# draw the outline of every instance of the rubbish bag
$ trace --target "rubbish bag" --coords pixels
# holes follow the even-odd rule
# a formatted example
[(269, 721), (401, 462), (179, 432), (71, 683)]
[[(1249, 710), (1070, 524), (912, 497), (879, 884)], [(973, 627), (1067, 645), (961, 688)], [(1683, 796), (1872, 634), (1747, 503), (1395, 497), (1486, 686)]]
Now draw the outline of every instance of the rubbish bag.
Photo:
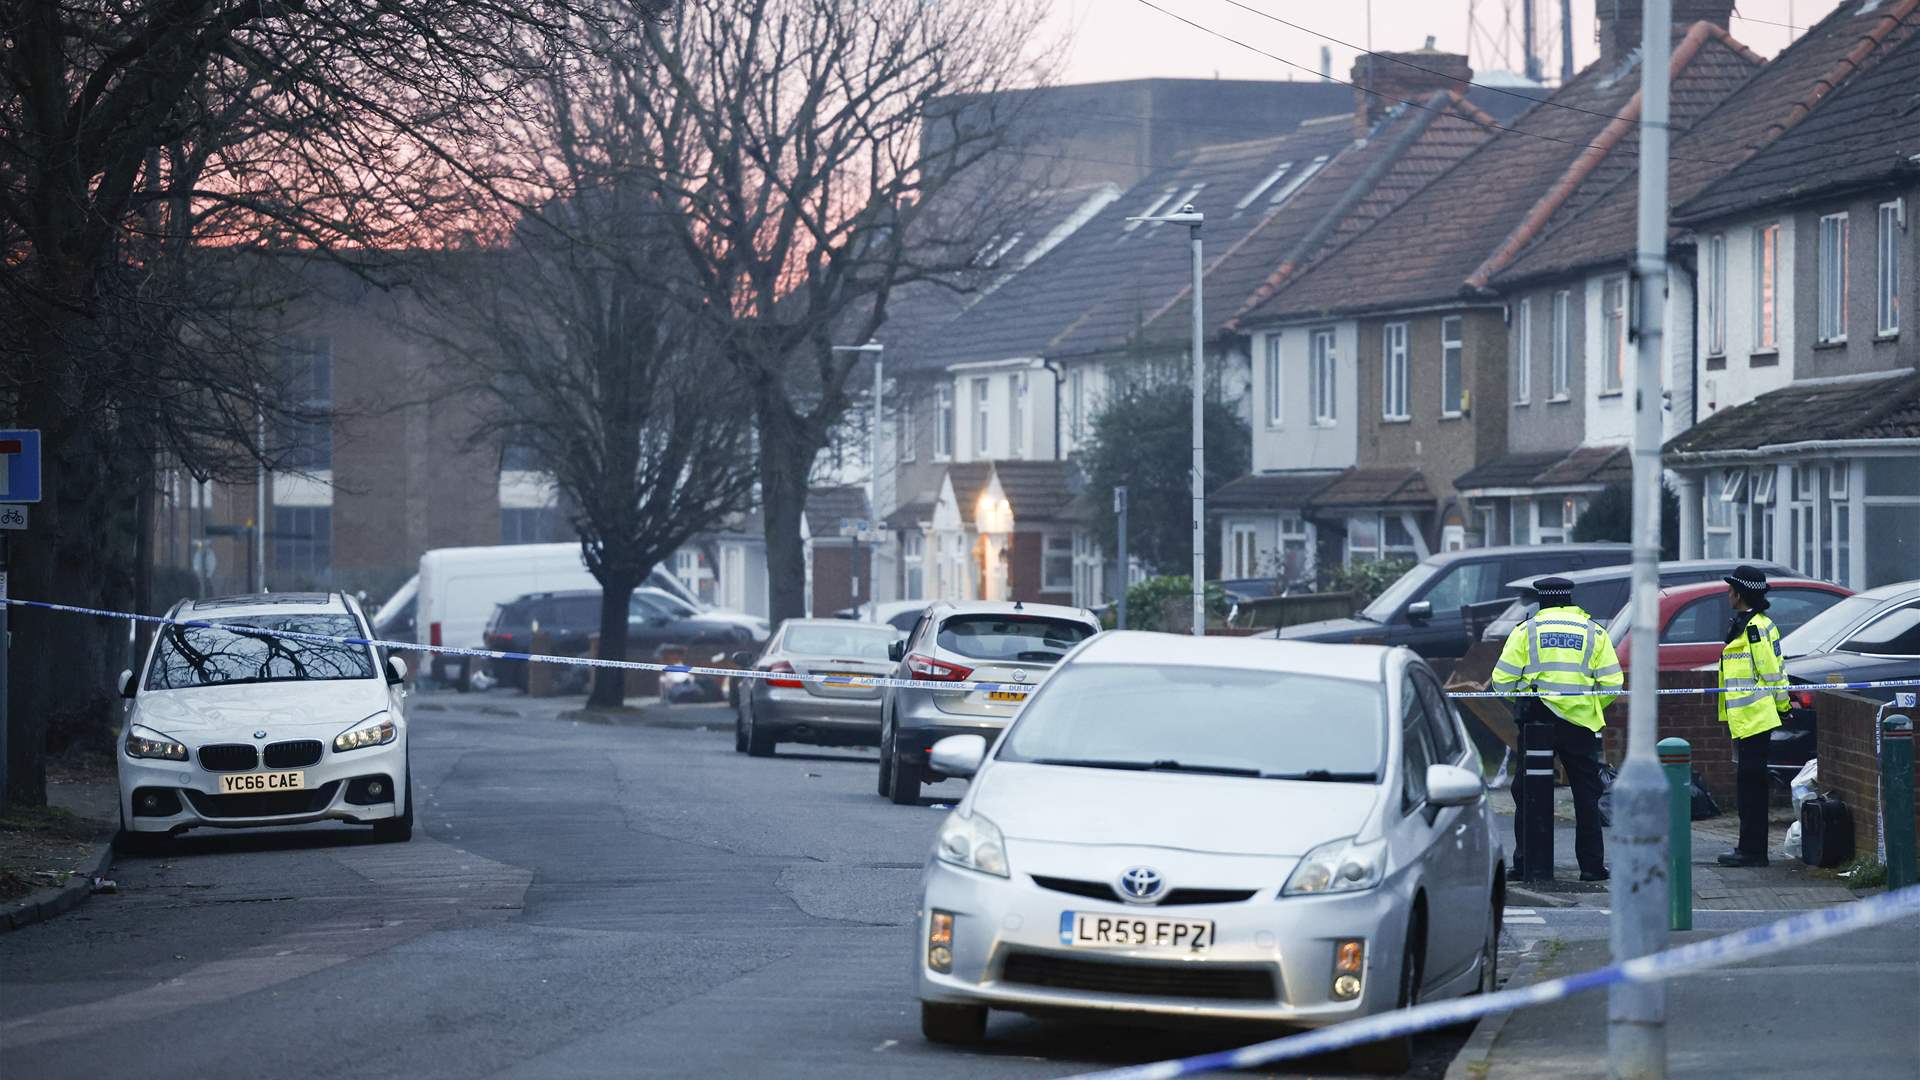
[(1785, 834), (1780, 855), (1798, 860), (1802, 853), (1801, 845), (1802, 827), (1800, 820), (1794, 820)]
[(1693, 769), (1691, 775), (1691, 819), (1696, 821), (1718, 817), (1721, 811), (1713, 797), (1706, 787), (1700, 770)]
[(1600, 767), (1600, 777), (1602, 784), (1602, 792), (1598, 800), (1601, 828), (1611, 828), (1611, 791), (1617, 777), (1617, 770), (1612, 766), (1603, 762)]
[(1818, 760), (1814, 758), (1807, 761), (1792, 780), (1790, 787), (1796, 822), (1799, 818), (1802, 805), (1807, 799), (1813, 797), (1815, 793), (1814, 788), (1818, 778)]

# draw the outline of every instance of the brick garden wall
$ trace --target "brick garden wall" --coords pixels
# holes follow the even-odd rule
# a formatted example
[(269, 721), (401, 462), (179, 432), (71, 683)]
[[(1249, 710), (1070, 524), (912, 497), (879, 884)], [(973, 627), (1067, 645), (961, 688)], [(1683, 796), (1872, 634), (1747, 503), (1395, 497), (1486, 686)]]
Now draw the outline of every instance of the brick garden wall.
[[(1877, 782), (1879, 771), (1874, 739), (1875, 716), (1879, 702), (1845, 692), (1823, 692), (1815, 698), (1818, 725), (1819, 789), (1837, 796), (1851, 811), (1854, 822), (1857, 849), (1864, 853), (1873, 850), (1878, 812)], [(1916, 810), (1916, 828), (1920, 830), (1920, 809)]]
[[(1725, 810), (1735, 806), (1735, 768), (1732, 743), (1726, 725), (1719, 720), (1715, 694), (1668, 695), (1659, 699), (1659, 736), (1684, 738), (1691, 745), (1693, 766), (1700, 770), (1707, 788)], [(1604, 737), (1605, 757), (1617, 766), (1624, 758), (1626, 747), (1628, 703), (1624, 694), (1607, 709)], [(1660, 673), (1661, 687), (1711, 687), (1717, 685), (1717, 672), (1680, 671)]]

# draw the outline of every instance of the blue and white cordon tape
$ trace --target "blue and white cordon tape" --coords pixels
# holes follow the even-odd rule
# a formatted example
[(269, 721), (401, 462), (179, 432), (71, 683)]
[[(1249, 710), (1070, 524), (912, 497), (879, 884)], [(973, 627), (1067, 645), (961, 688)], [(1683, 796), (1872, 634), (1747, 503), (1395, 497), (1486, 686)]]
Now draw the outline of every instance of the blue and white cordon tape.
[[(7, 597), (0, 600), (11, 606), (180, 627), (217, 629), (324, 644), (362, 646), (444, 655), (577, 666), (814, 683), (854, 687), (913, 688), (946, 691), (999, 691), (1029, 693), (1036, 689), (1036, 683), (1006, 683), (971, 680), (919, 680), (877, 676), (830, 674), (808, 674), (635, 661), (625, 661), (444, 646), (352, 636), (323, 635), (247, 626), (239, 622), (180, 619)], [(1795, 690), (1849, 690), (1920, 686), (1920, 677), (1843, 683), (1797, 684)], [(1548, 696), (1537, 691), (1448, 691), (1448, 698), (1520, 698)], [(1660, 695), (1710, 694), (1735, 692), (1719, 687), (1658, 688)], [(1574, 692), (1557, 690), (1552, 696), (1622, 696), (1625, 688), (1608, 688)], [(1751, 688), (1734, 688), (1742, 693)]]
[(1657, 981), (1704, 969), (1753, 960), (1908, 916), (1920, 913), (1920, 885), (1850, 903), (1809, 911), (1774, 923), (1681, 946), (1606, 967), (1498, 992), (1433, 1003), (1376, 1015), (1236, 1049), (1082, 1075), (1083, 1080), (1161, 1080), (1221, 1070), (1250, 1068), (1281, 1061), (1340, 1051), (1380, 1040), (1409, 1035), (1522, 1008), (1557, 1001), (1576, 993), (1621, 983)]

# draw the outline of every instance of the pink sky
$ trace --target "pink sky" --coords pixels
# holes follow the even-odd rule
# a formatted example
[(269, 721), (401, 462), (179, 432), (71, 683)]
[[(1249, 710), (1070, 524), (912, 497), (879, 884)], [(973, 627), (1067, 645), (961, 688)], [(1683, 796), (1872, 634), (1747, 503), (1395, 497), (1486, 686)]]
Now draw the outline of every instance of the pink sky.
[[(1150, 0), (1158, 7), (1303, 66), (1295, 68), (1191, 28), (1137, 0), (1054, 0), (1049, 27), (1066, 40), (1066, 58), (1060, 81), (1074, 83), (1158, 76), (1167, 77), (1265, 79), (1309, 78), (1318, 71), (1322, 44), (1332, 49), (1333, 76), (1345, 79), (1357, 50), (1253, 15), (1228, 0)], [(1476, 70), (1520, 66), (1516, 45), (1510, 65), (1493, 60), (1497, 43), (1478, 36), (1468, 51), (1468, 9), (1497, 33), (1510, 8), (1517, 39), (1521, 0), (1371, 0), (1373, 48), (1384, 51), (1419, 48), (1430, 34), (1440, 49), (1469, 52)], [(1733, 36), (1766, 57), (1776, 54), (1798, 33), (1788, 26), (1808, 27), (1833, 10), (1840, 0), (1741, 0), (1730, 25)], [(1242, 4), (1359, 47), (1367, 43), (1367, 0), (1237, 0)], [(1595, 58), (1593, 8), (1613, 0), (1573, 0), (1575, 70)], [(1550, 9), (1557, 27), (1558, 0), (1538, 0), (1538, 9)], [(1557, 43), (1550, 54), (1549, 77), (1558, 75)]]

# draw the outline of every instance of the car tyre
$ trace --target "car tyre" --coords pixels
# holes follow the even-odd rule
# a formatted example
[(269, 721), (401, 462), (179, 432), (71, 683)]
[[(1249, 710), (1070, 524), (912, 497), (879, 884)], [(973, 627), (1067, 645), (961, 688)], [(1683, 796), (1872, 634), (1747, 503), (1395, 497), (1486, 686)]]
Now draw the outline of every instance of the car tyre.
[(891, 757), (890, 780), (888, 796), (895, 805), (919, 805), (923, 781), (923, 768), (918, 761), (911, 761), (896, 754)]
[(921, 1002), (921, 1031), (927, 1040), (935, 1043), (959, 1046), (974, 1046), (984, 1042), (988, 1010), (985, 1006), (943, 1003)]
[[(1361, 1045), (1349, 1051), (1349, 1061), (1358, 1072), (1378, 1075), (1402, 1075), (1412, 1067), (1412, 1039), (1409, 1034), (1398, 1037)], [(1424, 914), (1417, 909), (1407, 931), (1400, 970), (1400, 981), (1396, 1009), (1406, 1009), (1418, 1004), (1424, 953)]]
[(772, 732), (765, 730), (754, 722), (753, 714), (749, 710), (745, 724), (746, 753), (752, 757), (769, 757), (774, 753), (776, 742)]
[(748, 746), (744, 717), (744, 713), (747, 706), (743, 702), (736, 705), (734, 719), (734, 749), (736, 753), (746, 753)]
[(883, 797), (890, 796), (893, 755), (893, 741), (890, 730), (883, 734), (879, 756), (877, 793)]
[(376, 840), (380, 842), (409, 842), (412, 836), (415, 816), (415, 804), (409, 764), (407, 768), (404, 784), (405, 809), (399, 817), (382, 820), (375, 823), (373, 829)]

